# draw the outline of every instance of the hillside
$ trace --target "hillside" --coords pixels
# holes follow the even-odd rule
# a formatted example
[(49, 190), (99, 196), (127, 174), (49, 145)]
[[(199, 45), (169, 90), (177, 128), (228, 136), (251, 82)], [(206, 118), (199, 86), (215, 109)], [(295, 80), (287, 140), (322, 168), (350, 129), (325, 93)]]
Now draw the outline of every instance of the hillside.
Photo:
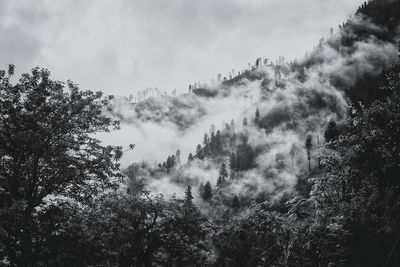
[[(231, 71), (229, 78), (216, 75), (217, 80), (208, 84), (197, 82), (188, 86), (188, 92), (181, 94), (163, 92), (159, 89), (148, 88), (134, 96), (104, 96), (101, 92), (83, 91), (70, 81), (66, 83), (52, 80), (48, 70), (37, 67), (17, 81), (13, 80), (14, 64), (0, 74), (0, 266), (194, 266), (226, 267), (257, 266), (400, 266), (400, 40), (400, 0), (370, 0), (358, 8), (354, 15), (334, 29), (301, 59), (286, 60), (281, 56), (275, 62), (263, 57), (258, 58), (245, 69)], [(107, 145), (105, 134), (119, 129), (113, 135), (119, 145)]]

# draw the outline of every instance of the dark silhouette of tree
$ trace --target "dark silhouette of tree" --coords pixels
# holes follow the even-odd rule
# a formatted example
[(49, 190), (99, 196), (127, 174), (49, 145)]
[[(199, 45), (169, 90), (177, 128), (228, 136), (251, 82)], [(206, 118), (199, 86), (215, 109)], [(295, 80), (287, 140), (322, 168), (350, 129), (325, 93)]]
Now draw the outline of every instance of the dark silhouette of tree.
[[(16, 85), (12, 85), (0, 75), (0, 176), (0, 254), (4, 253), (12, 266), (32, 266), (37, 264), (38, 251), (42, 246), (41, 225), (50, 215), (52, 207), (45, 204), (44, 198), (48, 196), (63, 199), (69, 199), (82, 203), (87, 203), (101, 191), (115, 186), (111, 178), (121, 177), (118, 171), (119, 165), (114, 162), (122, 157), (121, 147), (102, 146), (100, 141), (94, 138), (93, 133), (118, 128), (118, 124), (101, 111), (108, 105), (109, 99), (103, 98), (101, 92), (81, 91), (73, 82), (67, 82), (67, 89), (62, 82), (51, 80), (49, 70), (35, 68), (28, 74), (24, 74)], [(49, 221), (50, 225), (59, 225), (59, 221)], [(9, 70), (9, 74), (13, 74), (13, 65)]]
[(240, 203), (239, 199), (237, 195), (235, 195), (232, 200), (232, 207), (234, 210), (238, 210), (240, 207)]
[(191, 186), (187, 186), (185, 193), (184, 202), (184, 207), (187, 212), (193, 212), (194, 208), (193, 200), (193, 196), (191, 190)]
[(8, 69), (8, 76), (10, 77), (14, 75), (15, 66), (13, 64), (9, 64)]
[(205, 133), (203, 138), (203, 142), (204, 146), (203, 148), (205, 156), (206, 155), (209, 153), (209, 145), (210, 141), (209, 137), (207, 133)]
[(230, 164), (230, 168), (233, 172), (233, 170), (237, 170), (237, 160), (236, 155), (233, 151), (230, 155), (230, 159), (229, 164)]
[(216, 151), (216, 142), (215, 133), (213, 132), (211, 132), (210, 142), (209, 147), (210, 147), (210, 151), (211, 153), (215, 153)]
[(196, 148), (196, 154), (199, 154), (202, 148), (200, 144), (198, 144)]
[(308, 166), (310, 174), (311, 172), (311, 150), (313, 146), (312, 143), (312, 136), (310, 135), (309, 134), (306, 138), (305, 144), (305, 148), (307, 152)]
[(221, 141), (222, 141), (221, 133), (220, 130), (217, 130), (215, 137), (215, 146), (214, 144), (215, 149), (217, 152), (217, 153), (221, 151), (222, 147)]
[(175, 154), (176, 162), (178, 164), (180, 164), (180, 159), (181, 153), (180, 149), (178, 149)]
[(208, 181), (207, 181), (203, 188), (201, 196), (202, 196), (202, 197), (205, 201), (209, 201), (212, 197), (212, 187), (210, 182)]
[(297, 147), (293, 144), (292, 143), (291, 149), (289, 153), (291, 160), (291, 168), (293, 171), (294, 167), (295, 158), (297, 151)]
[(259, 126), (260, 118), (260, 113), (258, 108), (256, 108), (255, 117), (255, 125)]
[(190, 162), (194, 160), (194, 158), (192, 154), (193, 153), (189, 153), (188, 158), (188, 162)]
[(223, 162), (222, 164), (219, 171), (219, 176), (217, 180), (217, 187), (220, 187), (225, 184), (226, 180), (228, 176), (228, 172), (226, 166), (225, 162), (224, 164)]
[(173, 156), (168, 156), (166, 163), (166, 168), (169, 170), (175, 167), (176, 165), (177, 164), (175, 155), (171, 155)]
[(242, 125), (243, 123), (243, 126), (247, 127), (246, 126), (248, 125), (247, 118), (244, 118), (243, 121)]
[(328, 142), (329, 142), (336, 139), (339, 135), (339, 130), (337, 128), (335, 121), (331, 120), (330, 120), (324, 133), (325, 141)]

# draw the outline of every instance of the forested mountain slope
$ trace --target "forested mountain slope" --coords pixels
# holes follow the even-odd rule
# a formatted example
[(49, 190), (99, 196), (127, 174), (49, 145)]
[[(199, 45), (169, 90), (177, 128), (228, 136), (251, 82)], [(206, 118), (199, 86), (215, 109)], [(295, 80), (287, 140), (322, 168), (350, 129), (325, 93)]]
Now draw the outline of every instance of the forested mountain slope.
[[(100, 93), (82, 91), (72, 82), (64, 83), (51, 80), (48, 70), (36, 68), (12, 85), (14, 66), (0, 73), (0, 265), (11, 266), (325, 266), (400, 266), (400, 260), (400, 102), (399, 24), (400, 16), (400, 0), (375, 1), (362, 4), (355, 15), (324, 39), (302, 59), (286, 62), (282, 56), (275, 63), (260, 57), (246, 70), (232, 71), (229, 78), (218, 77), (218, 82), (208, 85), (198, 83), (190, 85), (188, 93), (177, 96), (162, 94), (134, 101), (132, 97), (105, 97)], [(119, 162), (127, 150), (117, 146), (103, 146), (94, 133), (116, 130), (127, 125), (132, 125), (145, 133), (150, 128), (160, 139), (167, 131), (174, 132), (180, 144), (190, 144), (188, 148), (173, 147), (174, 154), (165, 150), (165, 159), (156, 163), (144, 161), (136, 162), (121, 170)], [(134, 151), (144, 145), (137, 142), (128, 149)]]

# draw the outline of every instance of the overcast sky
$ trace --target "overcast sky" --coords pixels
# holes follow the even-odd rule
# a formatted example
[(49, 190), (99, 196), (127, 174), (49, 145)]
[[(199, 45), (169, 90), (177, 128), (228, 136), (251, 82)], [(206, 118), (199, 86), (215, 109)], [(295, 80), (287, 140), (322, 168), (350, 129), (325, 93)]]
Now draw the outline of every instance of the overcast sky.
[(102, 90), (109, 94), (126, 95), (147, 87), (157, 87), (167, 91), (177, 88), (179, 92), (187, 89), (189, 83), (196, 81), (208, 81), (219, 73), (226, 75), (232, 69), (239, 70), (260, 56), (275, 59), (280, 55), (290, 59), (303, 56), (306, 50), (311, 50), (321, 37), (329, 35), (330, 26), (335, 28), (357, 9), (364, 0), (120, 0), (116, 1), (104, 0), (89, 1), (73, 0), (0, 0), (0, 69), (5, 69), (8, 63), (14, 63), (18, 73), (25, 72), (38, 65), (50, 69), (53, 77), (59, 80), (71, 79), (83, 89)]

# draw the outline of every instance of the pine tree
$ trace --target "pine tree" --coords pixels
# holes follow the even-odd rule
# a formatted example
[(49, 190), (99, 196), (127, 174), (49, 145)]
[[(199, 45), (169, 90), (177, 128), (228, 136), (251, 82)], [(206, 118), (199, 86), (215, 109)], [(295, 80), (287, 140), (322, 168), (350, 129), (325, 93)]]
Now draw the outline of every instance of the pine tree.
[(215, 133), (216, 129), (215, 125), (213, 123), (210, 127), (210, 134)]
[(203, 138), (204, 150), (204, 154), (207, 155), (208, 153), (209, 143), (210, 141), (207, 133), (205, 133)]
[(201, 149), (202, 148), (200, 144), (198, 144), (196, 148), (196, 155), (198, 155), (200, 153)]
[(233, 170), (237, 170), (237, 164), (236, 155), (233, 151), (230, 156), (230, 165), (231, 173)]
[(176, 152), (175, 156), (176, 158), (176, 163), (179, 164), (180, 164), (180, 160), (181, 152), (179, 148)]
[(194, 160), (194, 158), (192, 154), (193, 153), (189, 153), (188, 158), (188, 162), (190, 162)]
[(226, 168), (226, 164), (224, 163), (222, 163), (222, 164), (219, 171), (219, 176), (217, 181), (217, 185), (218, 187), (222, 186), (226, 181), (227, 176), (228, 178), (228, 173)]
[(216, 133), (215, 138), (215, 149), (218, 153), (222, 147), (221, 144), (221, 133), (219, 129)]
[(244, 118), (243, 121), (243, 126), (246, 127), (248, 125), (247, 118)]
[(257, 107), (255, 114), (255, 125), (259, 126), (260, 114), (259, 110)]
[(232, 207), (234, 210), (238, 210), (240, 207), (240, 203), (239, 199), (237, 195), (235, 195), (232, 200)]
[(211, 132), (210, 143), (209, 148), (210, 146), (210, 152), (214, 153), (216, 150), (215, 144), (216, 142), (215, 137), (215, 133), (213, 132)]
[(192, 212), (194, 210), (193, 197), (191, 190), (191, 186), (188, 186), (185, 192), (184, 203), (184, 207), (187, 212)]
[(201, 197), (206, 201), (210, 200), (212, 197), (212, 187), (210, 182), (208, 181), (207, 181), (203, 189)]
[(305, 146), (307, 153), (308, 163), (309, 171), (311, 174), (311, 162), (310, 164), (311, 158), (312, 141), (312, 136), (310, 135), (308, 135), (305, 142)]
[(9, 64), (8, 69), (8, 76), (10, 77), (14, 75), (14, 71), (15, 67), (13, 64)]

